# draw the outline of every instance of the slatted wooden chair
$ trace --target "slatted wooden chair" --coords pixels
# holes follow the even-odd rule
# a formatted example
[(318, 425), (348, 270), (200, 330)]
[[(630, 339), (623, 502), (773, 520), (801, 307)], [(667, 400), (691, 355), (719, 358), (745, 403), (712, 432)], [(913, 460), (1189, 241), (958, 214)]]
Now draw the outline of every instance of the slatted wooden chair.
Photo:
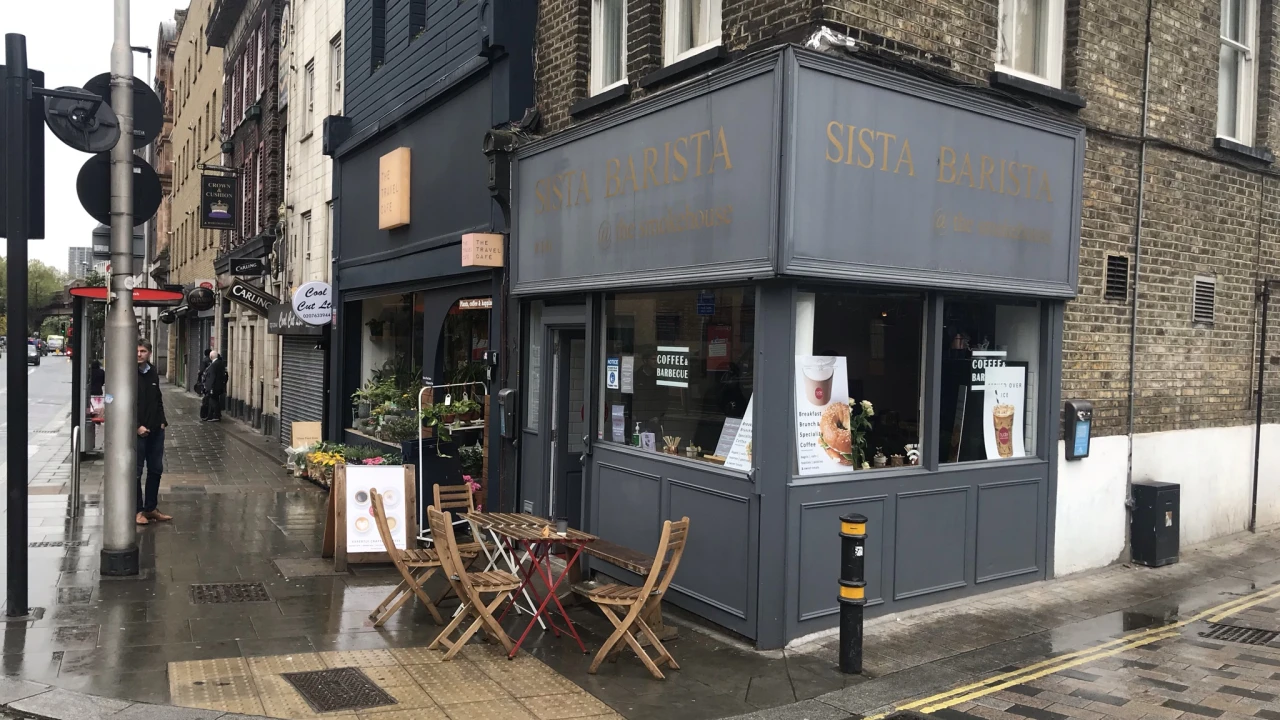
[[(449, 512), (455, 516), (464, 513), (473, 513), (477, 511), (474, 502), (474, 496), (469, 486), (465, 484), (459, 485), (433, 485), (433, 505), (439, 512)], [(478, 556), (483, 550), (482, 545), (485, 541), (478, 528), (469, 527), (474, 541), (459, 544), (459, 549), (465, 554), (470, 554), (473, 558)], [(451, 522), (451, 527), (469, 524), (466, 519), (459, 518)], [(493, 549), (492, 543), (488, 543), (489, 550)], [(434, 542), (434, 531), (432, 531), (432, 542)]]
[[(469, 561), (460, 553), (453, 531), (451, 513), (441, 513), (435, 506), (427, 508), (428, 520), (443, 569), (452, 587), (463, 603), (460, 611), (430, 645), (428, 650), (443, 645), (446, 649), (444, 660), (451, 660), (478, 630), (482, 629), (510, 653), (515, 645), (493, 616), (493, 612), (505, 602), (521, 583), (516, 576), (503, 571), (468, 572)], [(469, 617), (474, 621), (454, 639), (453, 635)], [(483, 595), (491, 595), (492, 599), (486, 603)]]
[[(625, 641), (655, 678), (666, 679), (659, 666), (666, 663), (671, 669), (680, 670), (679, 666), (646, 621), (644, 617), (652, 617), (660, 604), (678, 568), (686, 543), (690, 518), (684, 517), (679, 522), (665, 521), (653, 564), (641, 588), (617, 583), (596, 586), (576, 585), (574, 590), (596, 604), (616, 629), (602, 646), (589, 668), (589, 673), (595, 674), (602, 662), (621, 650), (620, 641)], [(652, 658), (639, 643), (641, 633), (658, 654)], [(621, 619), (615, 609), (624, 613)]]
[(444, 621), (435, 604), (423, 586), (426, 582), (442, 565), (435, 549), (400, 549), (396, 547), (390, 531), (382, 495), (377, 490), (371, 489), (370, 494), (375, 523), (389, 557), (403, 579), (399, 584), (373, 611), (369, 616), (376, 628), (382, 626), (388, 618), (403, 606), (412, 596), (416, 596), (428, 610), (437, 625), (443, 625)]

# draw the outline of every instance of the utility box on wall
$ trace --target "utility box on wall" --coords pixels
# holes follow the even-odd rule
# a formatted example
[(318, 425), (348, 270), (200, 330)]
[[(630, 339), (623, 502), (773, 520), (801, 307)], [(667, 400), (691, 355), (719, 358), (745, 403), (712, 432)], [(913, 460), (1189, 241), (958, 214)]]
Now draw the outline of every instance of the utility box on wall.
[(1132, 488), (1133, 509), (1131, 523), (1131, 545), (1133, 562), (1151, 567), (1159, 567), (1177, 562), (1179, 554), (1180, 486), (1175, 483), (1149, 481), (1133, 483)]
[(1080, 400), (1069, 400), (1064, 403), (1063, 424), (1063, 432), (1065, 443), (1065, 460), (1076, 460), (1088, 457), (1091, 439), (1091, 431), (1093, 407), (1091, 402)]

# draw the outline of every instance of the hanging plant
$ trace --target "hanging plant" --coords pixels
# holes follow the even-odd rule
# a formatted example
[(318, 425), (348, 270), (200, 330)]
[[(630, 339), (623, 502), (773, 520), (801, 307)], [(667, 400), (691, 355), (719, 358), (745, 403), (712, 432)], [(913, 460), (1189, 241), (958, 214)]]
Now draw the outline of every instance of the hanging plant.
[(381, 338), (383, 335), (384, 321), (375, 317), (364, 324), (370, 329), (370, 338)]

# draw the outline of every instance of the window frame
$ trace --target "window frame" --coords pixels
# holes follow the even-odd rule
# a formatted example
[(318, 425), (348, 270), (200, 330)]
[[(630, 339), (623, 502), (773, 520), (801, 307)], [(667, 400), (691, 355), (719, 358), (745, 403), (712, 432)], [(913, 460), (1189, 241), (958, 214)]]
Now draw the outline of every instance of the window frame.
[[(1005, 63), (1004, 47), (1013, 48), (1013, 38), (1017, 36), (1003, 20), (1013, 14), (1013, 5), (1020, 0), (1000, 0), (998, 11), (997, 43), (995, 53), (995, 68), (1001, 72), (1040, 84), (1062, 89), (1062, 73), (1065, 48), (1065, 0), (1041, 0), (1044, 4), (1045, 24), (1043, 38), (1046, 46), (1037, 49), (1040, 55), (1039, 61), (1043, 63), (1044, 75), (1019, 70)], [(1008, 57), (1014, 55), (1011, 48)]]
[(315, 113), (314, 109), (315, 97), (315, 61), (313, 57), (304, 65), (303, 88), (303, 96), (304, 116), (302, 137), (308, 137), (313, 131)]
[(342, 113), (343, 54), (344, 50), (342, 33), (340, 32), (330, 39), (329, 46), (330, 59), (329, 66), (330, 71), (329, 86), (329, 101), (328, 114), (335, 115)]
[(707, 41), (683, 51), (676, 50), (675, 40), (678, 29), (680, 0), (663, 0), (663, 49), (664, 67), (723, 44), (722, 0), (691, 0), (705, 4), (707, 19)]
[[(617, 87), (627, 85), (627, 0), (592, 0), (591, 15), (591, 34), (589, 96), (593, 96)], [(621, 3), (621, 26), (618, 51), (619, 55), (620, 79), (605, 85), (602, 79), (604, 65), (605, 39), (603, 32), (603, 9), (605, 2), (615, 1)]]
[(1226, 7), (1233, 0), (1221, 0), (1219, 24), (1219, 61), (1218, 76), (1220, 85), (1222, 76), (1221, 52), (1224, 45), (1243, 56), (1237, 56), (1239, 61), (1236, 94), (1236, 128), (1228, 129), (1223, 127), (1223, 99), (1220, 94), (1217, 102), (1215, 128), (1217, 137), (1250, 147), (1254, 146), (1256, 134), (1256, 115), (1258, 88), (1258, 59), (1260, 4), (1258, 0), (1240, 0), (1244, 36), (1250, 43), (1245, 45), (1226, 37), (1223, 33)]

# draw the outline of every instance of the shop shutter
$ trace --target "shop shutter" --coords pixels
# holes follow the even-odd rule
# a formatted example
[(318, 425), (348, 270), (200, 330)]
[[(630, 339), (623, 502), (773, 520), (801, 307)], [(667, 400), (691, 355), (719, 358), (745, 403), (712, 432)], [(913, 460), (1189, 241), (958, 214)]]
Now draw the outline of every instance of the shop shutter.
[(291, 445), (292, 422), (321, 421), (324, 415), (325, 353), (323, 349), (316, 349), (317, 337), (291, 337), (285, 336), (282, 345), (280, 435), (281, 442), (287, 446)]

